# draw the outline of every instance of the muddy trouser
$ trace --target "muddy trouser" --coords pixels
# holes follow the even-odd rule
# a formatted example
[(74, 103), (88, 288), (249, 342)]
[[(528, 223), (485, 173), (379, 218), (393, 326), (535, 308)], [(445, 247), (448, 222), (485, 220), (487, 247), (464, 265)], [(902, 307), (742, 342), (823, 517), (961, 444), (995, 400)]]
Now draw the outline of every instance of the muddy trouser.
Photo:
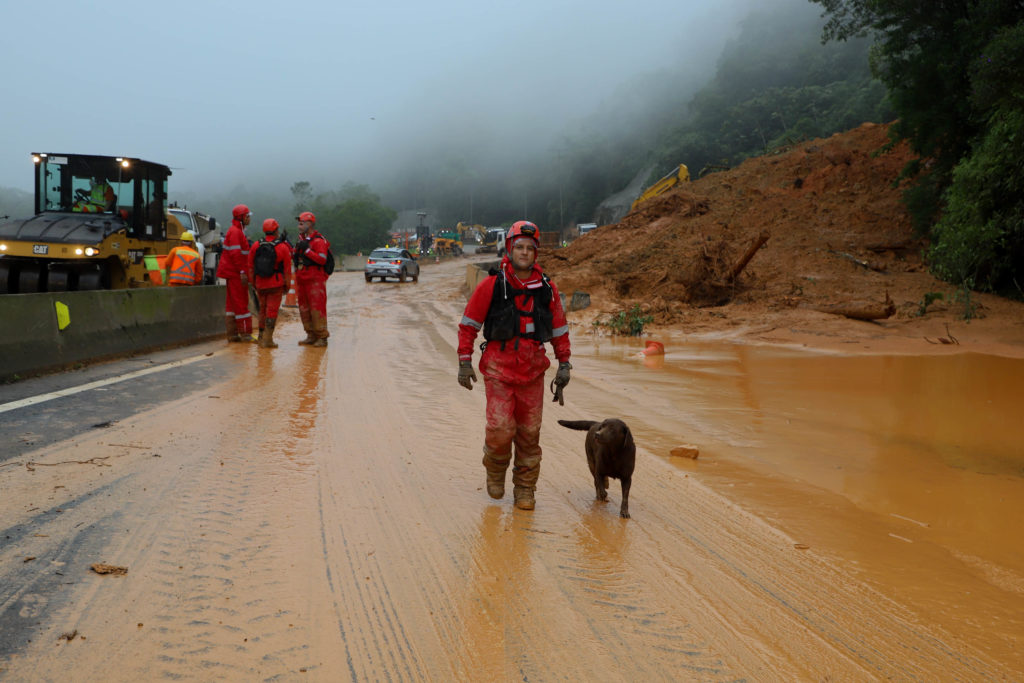
[(249, 306), (249, 293), (239, 277), (226, 278), (226, 317), (229, 326), (228, 330), (230, 335), (230, 322), (234, 320), (236, 333), (244, 336), (252, 333), (252, 321)]
[(329, 336), (326, 323), (326, 289), (325, 282), (313, 280), (297, 280), (296, 285), (297, 302), (303, 327), (308, 336), (326, 340)]
[(277, 319), (284, 291), (284, 287), (280, 286), (275, 288), (263, 289), (258, 289), (257, 291), (260, 308), (259, 309), (258, 329), (261, 330), (265, 329), (267, 319)]
[[(542, 375), (528, 384), (511, 384), (485, 376), (484, 381), (487, 403), (484, 454), (483, 463), (489, 474), (503, 475), (511, 459), (513, 466), (512, 482), (514, 486), (535, 489), (539, 476), (541, 453), (539, 439), (544, 399), (544, 376)], [(511, 457), (514, 443), (514, 459)]]

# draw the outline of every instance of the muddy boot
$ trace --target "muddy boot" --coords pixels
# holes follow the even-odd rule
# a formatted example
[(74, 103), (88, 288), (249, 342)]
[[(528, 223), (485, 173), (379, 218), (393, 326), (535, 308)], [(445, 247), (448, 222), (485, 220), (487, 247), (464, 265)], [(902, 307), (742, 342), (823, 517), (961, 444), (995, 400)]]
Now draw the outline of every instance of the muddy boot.
[(496, 472), (488, 470), (486, 476), (486, 487), (488, 495), (494, 499), (499, 499), (503, 498), (505, 489), (505, 472)]
[(242, 340), (237, 330), (236, 320), (234, 315), (229, 315), (225, 316), (226, 324), (227, 342), (240, 342)]
[(258, 332), (258, 336), (257, 341), (259, 347), (264, 347), (264, 341), (265, 329), (260, 328)]
[(300, 317), (304, 330), (306, 334), (306, 338), (298, 342), (299, 345), (311, 345), (318, 339), (314, 329), (310, 310), (300, 309)]
[(486, 472), (486, 487), (488, 495), (494, 499), (499, 499), (503, 498), (505, 490), (506, 471), (509, 465), (510, 455), (500, 456), (493, 453), (485, 446), (483, 450), (484, 453), (483, 462)]
[(534, 487), (518, 486), (514, 486), (513, 494), (515, 507), (522, 510), (532, 510), (535, 508)]
[(264, 348), (278, 348), (278, 344), (274, 342), (273, 337), (276, 324), (276, 319), (267, 319), (266, 324), (266, 329), (262, 332), (260, 345)]

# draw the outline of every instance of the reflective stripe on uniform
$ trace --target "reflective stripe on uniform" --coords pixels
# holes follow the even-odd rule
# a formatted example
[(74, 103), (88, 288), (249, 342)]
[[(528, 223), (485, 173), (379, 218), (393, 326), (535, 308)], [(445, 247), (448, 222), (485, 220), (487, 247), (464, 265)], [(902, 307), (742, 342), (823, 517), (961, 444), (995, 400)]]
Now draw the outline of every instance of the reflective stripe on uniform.
[(567, 325), (553, 330), (552, 336), (555, 337), (561, 336), (568, 333), (569, 329)]
[(239, 314), (235, 316), (236, 320), (240, 320), (247, 319), (252, 317), (252, 313), (247, 313), (243, 314)]
[(476, 328), (478, 330), (482, 328), (483, 324), (472, 319), (464, 315), (461, 321), (461, 324)]

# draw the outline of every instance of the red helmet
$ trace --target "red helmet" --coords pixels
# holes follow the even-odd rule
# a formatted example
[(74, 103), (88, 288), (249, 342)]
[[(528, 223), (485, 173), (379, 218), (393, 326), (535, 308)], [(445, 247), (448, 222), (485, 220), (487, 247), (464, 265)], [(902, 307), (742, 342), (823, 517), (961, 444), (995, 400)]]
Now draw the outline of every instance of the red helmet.
[(306, 211), (301, 213), (296, 218), (296, 220), (301, 221), (308, 221), (313, 224), (317, 221), (315, 216), (312, 212)]
[(277, 231), (279, 227), (279, 222), (272, 218), (268, 218), (263, 222), (262, 229), (264, 233), (272, 233)]
[(250, 208), (243, 204), (240, 204), (235, 206), (232, 210), (232, 215), (234, 219), (239, 220), (243, 219), (247, 215), (251, 214)]
[(513, 248), (517, 238), (529, 238), (533, 243), (535, 248), (539, 250), (540, 245), (539, 238), (539, 230), (536, 225), (528, 221), (519, 221), (514, 223), (508, 231), (506, 239), (509, 249)]

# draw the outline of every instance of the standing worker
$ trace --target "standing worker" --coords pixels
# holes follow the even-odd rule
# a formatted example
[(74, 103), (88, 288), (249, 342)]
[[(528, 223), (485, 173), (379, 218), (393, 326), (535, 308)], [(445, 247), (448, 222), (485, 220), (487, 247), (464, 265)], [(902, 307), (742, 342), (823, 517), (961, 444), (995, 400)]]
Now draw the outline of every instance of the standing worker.
[(180, 237), (182, 244), (171, 249), (165, 260), (167, 274), (164, 281), (170, 286), (189, 286), (202, 283), (204, 273), (200, 254), (195, 248), (195, 237), (190, 231), (184, 231)]
[(246, 205), (238, 204), (232, 210), (232, 221), (223, 240), (221, 256), (216, 277), (225, 279), (227, 287), (226, 294), (226, 324), (227, 340), (231, 342), (252, 341), (252, 322), (249, 307), (249, 288), (248, 265), (249, 243), (244, 231), (245, 226), (249, 225), (252, 213)]
[(567, 323), (557, 288), (536, 263), (539, 246), (539, 230), (532, 222), (520, 221), (513, 224), (507, 235), (508, 251), (500, 263), (499, 272), (484, 279), (475, 289), (466, 307), (458, 332), (459, 384), (471, 390), (477, 378), (472, 365), (473, 346), (478, 333), (482, 328), (485, 341), (479, 367), (483, 376), (487, 402), (483, 465), (486, 471), (486, 487), (490, 498), (499, 499), (504, 495), (506, 472), (515, 446), (512, 480), (515, 506), (523, 511), (535, 508), (534, 493), (539, 476), (541, 449), (539, 442), (544, 394), (544, 373), (550, 365), (543, 343), (550, 341), (559, 364), (554, 381), (555, 399), (562, 403), (562, 391), (570, 378), (570, 343)]
[(306, 211), (297, 216), (299, 237), (295, 247), (294, 258), (297, 301), (301, 320), (307, 336), (298, 344), (319, 347), (326, 347), (329, 334), (326, 323), (326, 282), (328, 275), (326, 268), (328, 259), (329, 243), (314, 227), (316, 219), (312, 212)]
[(272, 218), (267, 218), (261, 227), (265, 236), (250, 249), (249, 268), (252, 273), (259, 303), (258, 325), (259, 333), (258, 341), (261, 348), (277, 348), (278, 344), (274, 343), (273, 336), (281, 301), (291, 277), (292, 253), (288, 244), (280, 235), (279, 222)]

